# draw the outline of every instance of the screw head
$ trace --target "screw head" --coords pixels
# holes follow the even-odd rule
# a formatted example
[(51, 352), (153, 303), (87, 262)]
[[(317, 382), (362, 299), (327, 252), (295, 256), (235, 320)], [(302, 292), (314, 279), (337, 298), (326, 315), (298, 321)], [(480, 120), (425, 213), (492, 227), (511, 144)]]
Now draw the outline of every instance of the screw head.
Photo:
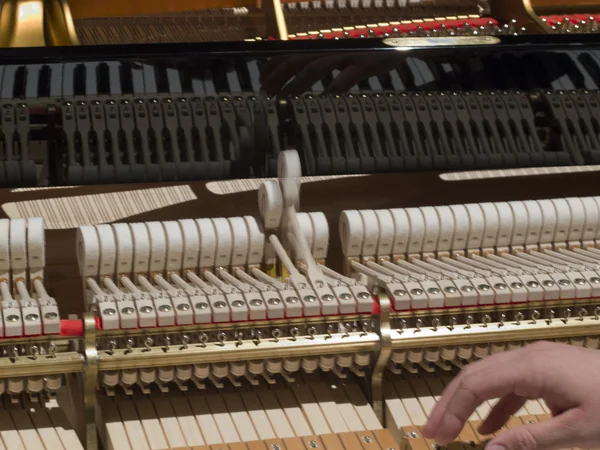
[(299, 298), (294, 296), (290, 296), (285, 299), (285, 302), (289, 304), (295, 304), (299, 302)]
[(240, 300), (236, 300), (232, 302), (232, 306), (235, 308), (240, 308), (244, 306), (246, 304), (242, 301)]
[(370, 297), (370, 294), (367, 292), (361, 292), (357, 294), (357, 297), (362, 300), (364, 300)]
[(172, 309), (173, 308), (169, 305), (161, 305), (158, 307), (158, 311), (163, 313), (170, 312)]
[(562, 286), (567, 286), (571, 284), (571, 281), (567, 279), (560, 279), (558, 282), (559, 285)]
[(461, 291), (468, 293), (472, 292), (474, 290), (473, 286), (469, 285), (465, 285), (461, 287)]
[(574, 283), (578, 285), (582, 285), (586, 284), (586, 280), (582, 278), (576, 278), (574, 281)]
[(190, 309), (190, 305), (185, 303), (180, 303), (182, 304), (177, 305), (177, 310), (180, 311), (188, 311)]
[(427, 290), (428, 293), (434, 295), (439, 294), (441, 292), (439, 288), (433, 287)]
[[(116, 310), (112, 308), (107, 308), (102, 311), (102, 313), (103, 315), (112, 316), (116, 314)], [(18, 321), (18, 317), (17, 315), (17, 319)]]
[(593, 277), (589, 279), (592, 284), (600, 284), (600, 277)]
[(457, 288), (453, 286), (448, 286), (444, 288), (444, 292), (452, 294), (457, 292)]
[(525, 286), (521, 283), (519, 282), (515, 282), (511, 283), (511, 288), (516, 289), (521, 289)]
[(216, 301), (213, 306), (218, 309), (222, 309), (226, 307), (228, 305), (223, 301)]
[(544, 280), (543, 283), (544, 286), (547, 287), (553, 287), (555, 284), (555, 282), (551, 280)]
[(153, 312), (153, 307), (149, 306), (144, 306), (139, 309), (139, 311), (142, 313), (147, 314)]
[(125, 307), (121, 309), (121, 314), (126, 315), (130, 315), (134, 313), (135, 312), (134, 308), (130, 307)]
[(477, 286), (477, 289), (481, 291), (489, 291), (491, 287), (489, 285), (483, 284), (481, 284)]
[(396, 290), (393, 292), (393, 296), (396, 297), (402, 297), (407, 295), (407, 292), (404, 290)]
[(44, 315), (45, 320), (46, 319), (49, 320), (53, 320), (58, 318), (58, 314), (54, 312), (49, 312)]
[(497, 290), (505, 290), (507, 289), (507, 285), (503, 283), (498, 283), (494, 285), (494, 288)]
[(423, 290), (419, 288), (415, 288), (410, 291), (410, 294), (415, 296), (419, 296), (424, 294), (424, 292)]
[(539, 287), (539, 283), (535, 281), (531, 281), (527, 282), (527, 287), (534, 288), (535, 288)]
[(278, 305), (282, 302), (281, 301), (279, 298), (275, 297), (271, 298), (270, 297), (267, 301), (268, 304), (272, 306)]
[(249, 302), (251, 306), (255, 306), (255, 307), (263, 305), (263, 301), (259, 299), (253, 299)]
[(204, 302), (199, 302), (194, 305), (195, 309), (201, 310), (205, 310), (209, 308), (209, 307), (208, 303)]
[(35, 321), (39, 319), (39, 315), (35, 314), (29, 314), (25, 316), (25, 320), (28, 321)]
[(312, 303), (318, 300), (317, 299), (315, 296), (311, 295), (308, 295), (303, 298), (303, 299), (305, 302)]
[(325, 302), (330, 302), (334, 300), (334, 296), (330, 294), (326, 294), (321, 297), (321, 300)]

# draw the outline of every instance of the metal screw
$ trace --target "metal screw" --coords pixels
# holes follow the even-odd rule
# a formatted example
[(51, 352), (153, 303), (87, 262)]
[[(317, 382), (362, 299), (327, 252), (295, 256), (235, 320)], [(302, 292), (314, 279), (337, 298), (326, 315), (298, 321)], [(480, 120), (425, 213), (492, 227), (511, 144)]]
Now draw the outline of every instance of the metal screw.
[(510, 284), (513, 289), (521, 289), (523, 288), (523, 284), (519, 282), (514, 282)]
[(322, 302), (323, 301), (326, 302), (330, 302), (334, 300), (334, 296), (330, 294), (327, 294), (321, 297)]
[(273, 298), (269, 298), (267, 301), (268, 304), (273, 306), (275, 305), (279, 305), (281, 302), (282, 301), (278, 298), (274, 297)]
[(474, 290), (473, 286), (469, 285), (465, 285), (461, 287), (461, 290), (464, 292), (470, 293), (471, 292)]
[(308, 295), (303, 298), (303, 299), (305, 302), (312, 303), (316, 301), (318, 299), (314, 296), (312, 295)]
[[(357, 296), (358, 298), (363, 300), (369, 298), (370, 296), (371, 295), (367, 292), (361, 292), (357, 294)], [(599, 278), (599, 282), (600, 284), (600, 280)]]
[(227, 306), (225, 302), (223, 301), (216, 301), (213, 306), (218, 309), (222, 309), (226, 307)]
[[(107, 308), (102, 311), (103, 315), (112, 316), (116, 314), (116, 310), (112, 308)], [(18, 320), (18, 316), (15, 316), (16, 318), (17, 319), (13, 321), (17, 321)]]
[(531, 288), (535, 288), (539, 287), (539, 283), (535, 281), (529, 281), (528, 283), (527, 281), (527, 286)]
[(240, 300), (237, 300), (232, 302), (232, 306), (236, 308), (240, 308), (244, 306), (245, 304), (244, 302)]
[(298, 297), (290, 296), (292, 297), (288, 297), (285, 299), (286, 303), (291, 304), (295, 304), (299, 302), (299, 298)]
[(571, 284), (571, 281), (567, 279), (560, 279), (558, 282), (559, 285), (562, 286), (567, 286)]
[(363, 436), (362, 438), (363, 442), (367, 443), (371, 443), (372, 441), (372, 439), (368, 436)]
[(177, 308), (178, 311), (188, 311), (190, 309), (190, 305), (185, 303), (182, 303), (178, 305)]
[(130, 315), (134, 313), (135, 312), (134, 308), (130, 307), (126, 307), (121, 309), (121, 313), (125, 315)]
[(578, 285), (581, 285), (586, 284), (586, 280), (582, 278), (578, 278), (574, 280), (574, 283)]
[(204, 302), (200, 302), (195, 304), (195, 308), (200, 310), (204, 310), (209, 308), (209, 307), (208, 303)]
[(351, 294), (347, 293), (343, 293), (338, 297), (342, 300), (344, 300), (346, 301), (351, 299), (352, 298)]
[(452, 294), (457, 292), (457, 288), (453, 286), (448, 286), (443, 290), (447, 293), (448, 293)]
[(591, 283), (594, 284), (600, 284), (600, 277), (592, 277), (590, 280)]
[(404, 290), (396, 290), (393, 292), (393, 296), (396, 297), (402, 297), (407, 295), (407, 292)]
[(49, 312), (44, 315), (45, 320), (46, 319), (49, 320), (53, 320), (57, 318), (58, 318), (58, 314), (54, 312)]
[(553, 287), (555, 284), (555, 282), (551, 280), (544, 280), (543, 283), (544, 286), (547, 287)]
[(498, 283), (494, 285), (494, 288), (497, 290), (503, 290), (507, 289), (507, 285), (502, 283)]
[(39, 319), (39, 315), (35, 314), (29, 314), (25, 316), (25, 320), (28, 321), (35, 321)]
[(440, 289), (435, 287), (432, 287), (427, 290), (428, 293), (431, 294), (435, 295), (440, 293)]
[(250, 300), (250, 305), (255, 307), (260, 306), (263, 304), (263, 301), (259, 299), (254, 299)]
[(488, 291), (490, 288), (490, 286), (485, 284), (478, 285), (478, 290), (483, 291)]
[(144, 313), (145, 314), (151, 313), (153, 310), (154, 309), (150, 306), (144, 306), (140, 308), (140, 312)]
[(163, 313), (170, 312), (172, 309), (170, 305), (161, 305), (158, 307), (158, 311)]

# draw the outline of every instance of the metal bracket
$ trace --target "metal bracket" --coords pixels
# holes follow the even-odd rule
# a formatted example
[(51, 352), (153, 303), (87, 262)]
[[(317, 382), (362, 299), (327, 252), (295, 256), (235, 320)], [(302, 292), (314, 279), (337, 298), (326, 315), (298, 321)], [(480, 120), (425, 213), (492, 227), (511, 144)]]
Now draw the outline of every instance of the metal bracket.
[(66, 0), (5, 0), (0, 7), (0, 47), (34, 47), (78, 45), (78, 41), (69, 7)]
[(532, 6), (530, 0), (488, 0), (490, 16), (496, 19), (502, 23), (508, 23), (515, 21), (517, 28), (525, 27), (528, 33), (545, 33), (549, 31), (545, 27), (541, 18), (537, 15)]

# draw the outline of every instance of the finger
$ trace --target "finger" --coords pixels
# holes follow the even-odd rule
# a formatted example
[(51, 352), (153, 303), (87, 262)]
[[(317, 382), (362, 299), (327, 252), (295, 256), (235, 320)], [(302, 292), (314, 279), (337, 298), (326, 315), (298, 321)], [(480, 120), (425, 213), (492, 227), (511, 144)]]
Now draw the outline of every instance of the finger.
[(523, 407), (527, 399), (513, 394), (509, 394), (499, 400), (497, 404), (492, 409), (487, 417), (481, 425), (478, 432), (483, 435), (490, 435), (494, 433), (504, 426), (510, 418), (512, 416)]
[(327, 93), (332, 94), (342, 94), (347, 92), (361, 81), (367, 77), (365, 70), (365, 68), (360, 65), (352, 64), (340, 72), (333, 80), (327, 88)]
[(458, 435), (466, 422), (478, 406), (485, 401), (503, 397), (510, 394), (514, 394), (525, 397), (534, 398), (540, 398), (539, 394), (544, 390), (546, 381), (544, 377), (536, 376), (540, 369), (528, 362), (512, 363), (490, 366), (463, 376), (452, 394), (448, 396), (442, 408), (433, 414), (440, 415), (431, 419), (437, 422), (436, 434), (435, 438), (443, 444), (448, 443)]
[(282, 89), (281, 96), (293, 95), (299, 95), (308, 90), (316, 83), (335, 70), (344, 70), (349, 63), (348, 57), (344, 55), (339, 55), (320, 59), (309, 63), (300, 71), (296, 75), (290, 83)]
[(464, 382), (465, 377), (470, 377), (474, 374), (485, 371), (491, 368), (500, 367), (513, 364), (514, 359), (519, 357), (519, 351), (501, 353), (490, 356), (482, 360), (472, 364), (458, 374), (446, 388), (440, 400), (436, 405), (426, 425), (423, 430), (423, 432), (427, 438), (435, 439), (439, 437), (437, 431), (448, 407), (449, 402), (454, 398), (454, 394)]
[(299, 72), (311, 61), (315, 59), (315, 55), (300, 55), (286, 58), (280, 58), (275, 61), (273, 60), (269, 61), (261, 71), (263, 75), (262, 76), (261, 88), (269, 95), (275, 95)]
[(544, 421), (526, 425), (513, 429), (502, 432), (489, 443), (485, 450), (558, 450), (576, 447), (586, 447), (586, 433), (585, 426), (579, 425), (585, 422), (582, 419), (583, 411), (579, 409), (572, 409), (548, 421)]

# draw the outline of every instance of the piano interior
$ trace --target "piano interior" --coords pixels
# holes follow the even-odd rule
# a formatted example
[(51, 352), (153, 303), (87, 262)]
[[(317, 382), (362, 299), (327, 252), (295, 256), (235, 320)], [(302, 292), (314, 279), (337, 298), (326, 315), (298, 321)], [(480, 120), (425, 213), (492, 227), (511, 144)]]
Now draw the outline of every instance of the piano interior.
[[(443, 449), (423, 436), (422, 428), (445, 387), (465, 366), (494, 354), (549, 340), (598, 350), (600, 338), (600, 46), (594, 1), (565, 6), (555, 1), (353, 0), (277, 1), (160, 1), (4, 0), (0, 14), (0, 449), (371, 450)], [(480, 425), (496, 402), (484, 402), (448, 449), (484, 448), (492, 435), (481, 435)], [(531, 400), (506, 423), (504, 430), (551, 418), (546, 403)]]

